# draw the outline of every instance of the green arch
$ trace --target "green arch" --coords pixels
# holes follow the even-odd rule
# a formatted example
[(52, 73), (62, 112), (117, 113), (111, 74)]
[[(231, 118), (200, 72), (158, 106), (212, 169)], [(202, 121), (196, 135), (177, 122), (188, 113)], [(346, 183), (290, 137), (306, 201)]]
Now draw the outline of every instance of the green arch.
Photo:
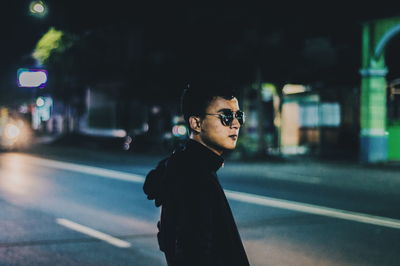
[(374, 55), (375, 58), (379, 58), (382, 54), (388, 42), (395, 36), (399, 33), (400, 33), (400, 24), (396, 26), (395, 26), (387, 31), (384, 35), (380, 40), (378, 44), (376, 45)]

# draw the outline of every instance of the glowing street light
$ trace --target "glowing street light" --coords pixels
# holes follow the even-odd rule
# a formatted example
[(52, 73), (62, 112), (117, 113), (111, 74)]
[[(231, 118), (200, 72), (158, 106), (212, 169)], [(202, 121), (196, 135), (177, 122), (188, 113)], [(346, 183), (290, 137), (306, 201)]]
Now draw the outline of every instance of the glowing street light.
[(30, 13), (35, 16), (40, 17), (44, 17), (47, 13), (47, 7), (44, 3), (44, 2), (40, 0), (35, 0), (37, 1), (32, 1), (30, 5)]
[(44, 6), (40, 3), (35, 3), (32, 8), (32, 11), (36, 13), (43, 13), (45, 10)]

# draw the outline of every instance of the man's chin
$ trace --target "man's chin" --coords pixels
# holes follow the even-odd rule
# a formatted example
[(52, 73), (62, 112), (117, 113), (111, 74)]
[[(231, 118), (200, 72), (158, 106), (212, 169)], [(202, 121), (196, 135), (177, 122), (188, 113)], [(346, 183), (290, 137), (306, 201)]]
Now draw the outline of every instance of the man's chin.
[(225, 145), (224, 150), (234, 150), (236, 147), (236, 143), (233, 143), (235, 144)]
[(205, 142), (205, 145), (216, 150), (221, 152), (234, 150), (236, 147), (236, 141), (231, 141), (233, 142), (216, 143), (218, 142)]

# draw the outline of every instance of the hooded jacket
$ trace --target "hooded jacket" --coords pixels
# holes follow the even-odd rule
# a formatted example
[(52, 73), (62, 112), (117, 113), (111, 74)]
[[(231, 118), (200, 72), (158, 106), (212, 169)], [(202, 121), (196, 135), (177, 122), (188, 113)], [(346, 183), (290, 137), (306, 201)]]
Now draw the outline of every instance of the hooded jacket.
[(156, 168), (148, 172), (143, 188), (149, 200), (154, 200), (157, 207), (161, 206), (161, 216), (158, 225), (159, 230), (158, 237), (160, 248), (165, 254), (169, 265), (199, 265), (206, 266), (221, 265), (240, 266), (249, 264), (239, 233), (226, 197), (215, 172), (224, 164), (222, 158), (203, 145), (193, 140), (189, 140), (183, 149), (175, 152), (169, 157), (159, 162)]

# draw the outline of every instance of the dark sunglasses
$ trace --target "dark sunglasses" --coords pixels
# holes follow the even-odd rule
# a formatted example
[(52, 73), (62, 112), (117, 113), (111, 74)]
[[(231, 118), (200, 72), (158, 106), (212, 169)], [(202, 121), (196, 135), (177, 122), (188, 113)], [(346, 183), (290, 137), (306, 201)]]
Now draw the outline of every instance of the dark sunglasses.
[(225, 126), (231, 126), (234, 119), (235, 118), (237, 119), (240, 125), (243, 125), (245, 121), (245, 115), (243, 111), (239, 110), (235, 112), (230, 110), (225, 110), (221, 112), (223, 113), (217, 114), (204, 113), (206, 114), (204, 115), (209, 115), (218, 116), (220, 119), (221, 123)]

